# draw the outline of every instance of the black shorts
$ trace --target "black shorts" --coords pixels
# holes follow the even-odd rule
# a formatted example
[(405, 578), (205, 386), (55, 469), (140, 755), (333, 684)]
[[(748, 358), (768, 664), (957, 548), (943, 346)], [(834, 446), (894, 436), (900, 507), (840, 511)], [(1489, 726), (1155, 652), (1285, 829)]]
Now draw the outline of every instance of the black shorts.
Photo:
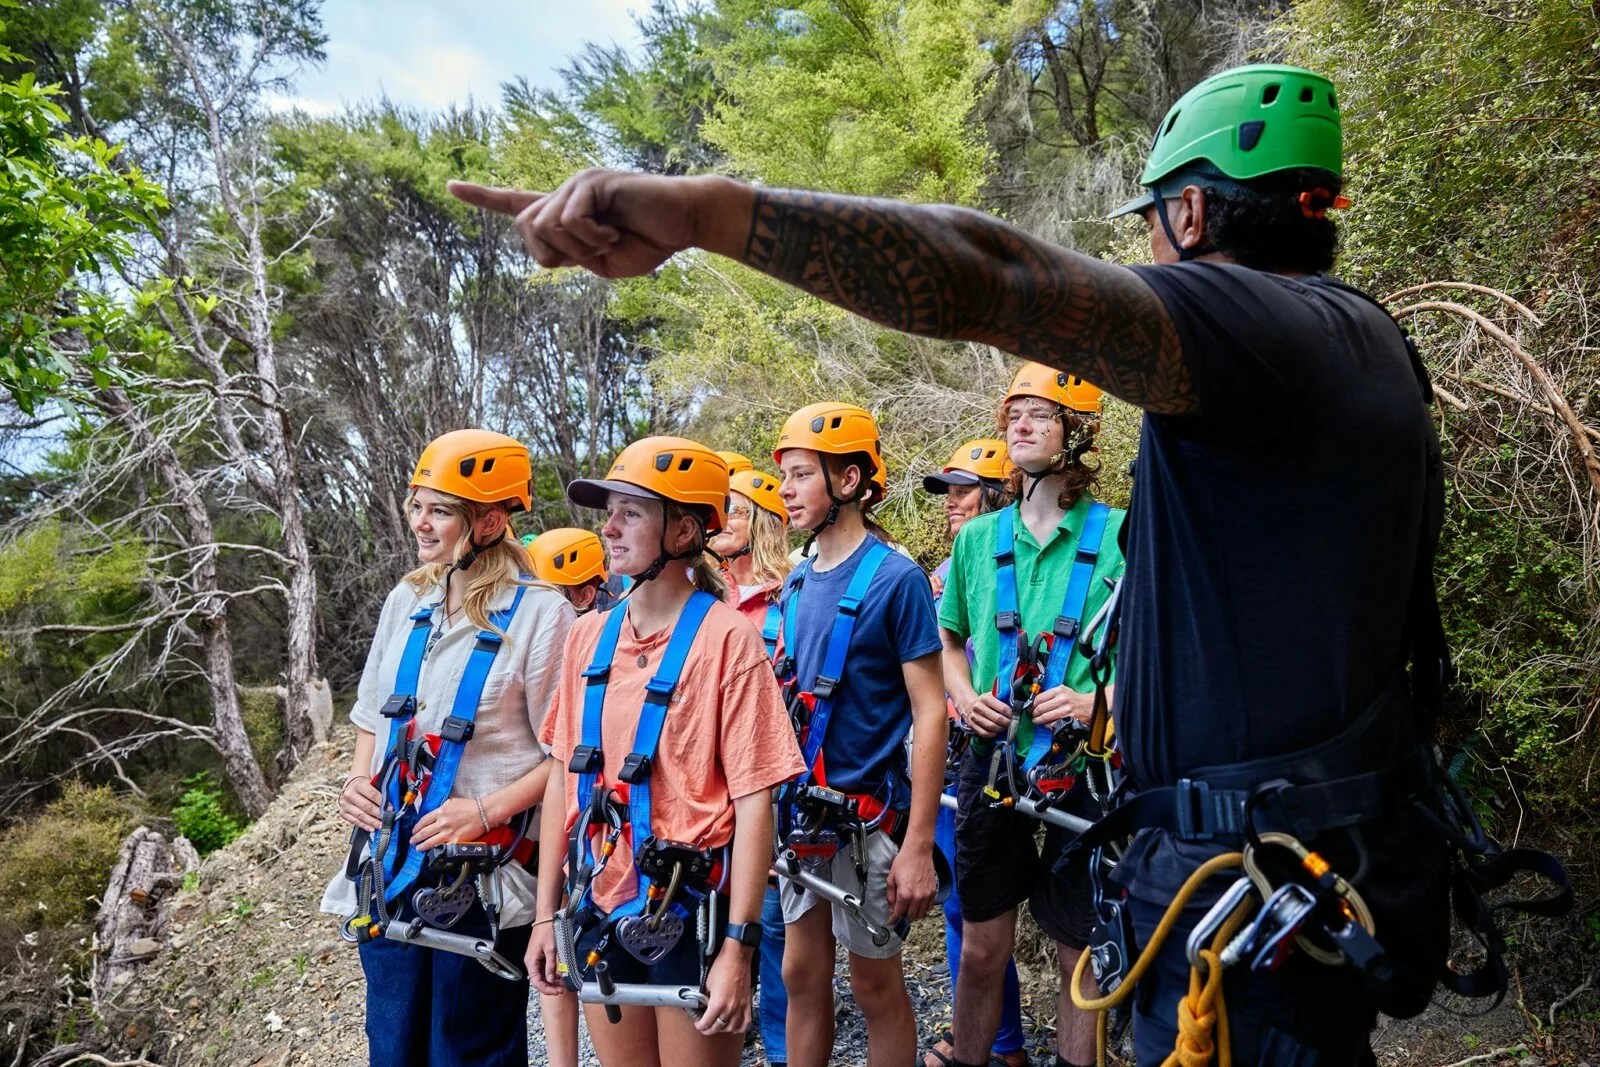
[[(958, 780), (954, 871), (964, 919), (978, 922), (995, 918), (1027, 901), (1035, 921), (1052, 940), (1077, 950), (1087, 946), (1094, 920), (1088, 854), (1077, 856), (1057, 874), (1052, 871), (1076, 834), (1007, 809), (991, 808), (983, 792), (988, 780), (989, 761), (986, 750), (982, 756), (969, 752), (962, 762)], [(1080, 780), (1060, 809), (1092, 820), (1099, 817), (1100, 809)], [(1036, 839), (1043, 825), (1042, 846)]]
[[(696, 937), (697, 917), (693, 913), (686, 918), (683, 936), (675, 946), (653, 964), (647, 964), (633, 956), (612, 939), (604, 956), (612, 980), (619, 984), (641, 984), (700, 987), (701, 983), (701, 947)], [(589, 926), (581, 932), (575, 944), (577, 958), (581, 961), (598, 945), (600, 931), (597, 926)], [(710, 952), (713, 958), (724, 940), (722, 936), (716, 936)], [(723, 897), (718, 912), (725, 917), (728, 913), (727, 898)]]

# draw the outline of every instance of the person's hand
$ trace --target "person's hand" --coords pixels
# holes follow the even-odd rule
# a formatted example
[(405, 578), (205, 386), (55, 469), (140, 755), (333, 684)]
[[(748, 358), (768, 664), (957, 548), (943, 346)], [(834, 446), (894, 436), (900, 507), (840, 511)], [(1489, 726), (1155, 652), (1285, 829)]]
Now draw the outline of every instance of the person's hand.
[(929, 912), (938, 889), (931, 844), (925, 848), (902, 848), (891, 865), (887, 880), (888, 924), (892, 926), (901, 918), (920, 919)]
[(570, 991), (559, 974), (552, 921), (546, 920), (533, 924), (524, 961), (531, 983), (543, 994), (554, 996)]
[(1011, 711), (1008, 705), (990, 693), (973, 693), (969, 699), (955, 701), (957, 713), (963, 722), (978, 736), (987, 739), (992, 739), (1005, 732), (1011, 720)]
[(932, 595), (936, 599), (942, 596), (943, 589), (945, 584), (944, 578), (936, 574), (930, 574), (929, 577), (931, 587)]
[(481, 840), (485, 832), (483, 819), (479, 816), (478, 805), (472, 799), (456, 797), (447, 800), (439, 807), (422, 818), (417, 824), (411, 839), (412, 845), (423, 850), (428, 850), (450, 841)]
[(751, 1019), (750, 961), (748, 952), (738, 950), (730, 943), (725, 943), (713, 962), (707, 977), (707, 1007), (694, 1025), (701, 1034), (708, 1036), (732, 1033), (743, 1033), (749, 1026)]
[(448, 191), (464, 202), (512, 217), (529, 253), (545, 268), (579, 266), (608, 279), (649, 274), (673, 254), (692, 246), (696, 221), (696, 195), (702, 180), (592, 169), (574, 175), (550, 194), (483, 186), (463, 181), (449, 181)]
[(353, 775), (347, 780), (339, 798), (339, 815), (343, 820), (360, 829), (375, 831), (379, 828), (381, 821), (383, 797), (365, 776)]
[(1036, 698), (1033, 711), (1033, 721), (1036, 726), (1046, 726), (1069, 718), (1087, 726), (1092, 721), (1094, 701), (1093, 694), (1079, 693), (1065, 686), (1058, 686), (1042, 693)]

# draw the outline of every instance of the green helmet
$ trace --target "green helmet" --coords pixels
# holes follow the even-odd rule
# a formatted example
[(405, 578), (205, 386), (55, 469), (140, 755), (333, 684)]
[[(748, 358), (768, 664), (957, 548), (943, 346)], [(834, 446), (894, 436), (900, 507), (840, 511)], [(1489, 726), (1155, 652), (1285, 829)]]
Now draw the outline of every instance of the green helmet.
[[(1342, 138), (1338, 105), (1332, 82), (1310, 71), (1286, 65), (1260, 64), (1234, 68), (1201, 81), (1174, 104), (1158, 127), (1140, 182), (1148, 191), (1114, 211), (1112, 217), (1145, 210), (1153, 204), (1157, 195), (1173, 196), (1183, 184), (1206, 184), (1206, 178), (1238, 182), (1293, 168), (1315, 168), (1342, 175)], [(1179, 183), (1167, 180), (1192, 174), (1203, 180)]]

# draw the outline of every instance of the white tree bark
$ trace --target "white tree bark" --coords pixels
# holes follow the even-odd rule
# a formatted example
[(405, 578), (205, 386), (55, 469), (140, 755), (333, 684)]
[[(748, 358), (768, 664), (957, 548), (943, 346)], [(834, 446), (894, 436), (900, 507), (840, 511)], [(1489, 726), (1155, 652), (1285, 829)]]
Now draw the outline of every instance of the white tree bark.
[(141, 825), (124, 840), (96, 918), (91, 988), (94, 1004), (99, 1007), (164, 947), (166, 930), (164, 900), (181, 884), (185, 875), (199, 868), (199, 857), (186, 838), (179, 837), (169, 842), (165, 836)]

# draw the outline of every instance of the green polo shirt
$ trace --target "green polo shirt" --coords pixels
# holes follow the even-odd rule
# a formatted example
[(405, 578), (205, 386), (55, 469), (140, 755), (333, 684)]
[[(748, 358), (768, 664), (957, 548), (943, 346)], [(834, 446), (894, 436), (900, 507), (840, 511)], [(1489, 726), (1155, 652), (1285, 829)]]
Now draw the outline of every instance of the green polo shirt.
[[(998, 569), (995, 562), (999, 513), (976, 516), (963, 525), (955, 541), (939, 611), (939, 625), (971, 641), (973, 686), (980, 693), (991, 692), (996, 678), (1000, 638), (995, 626)], [(1084, 493), (1041, 546), (1023, 521), (1017, 504), (1012, 505), (1014, 524), (1014, 568), (1021, 625), (1030, 637), (1052, 631), (1062, 608), (1082, 529), (1093, 499)], [(1117, 541), (1126, 511), (1112, 508), (1107, 520), (1080, 624), (1087, 625), (1111, 594), (1104, 579), (1121, 577), (1124, 561)], [(1093, 691), (1088, 658), (1079, 653), (1070, 660), (1063, 683), (1077, 692)]]

